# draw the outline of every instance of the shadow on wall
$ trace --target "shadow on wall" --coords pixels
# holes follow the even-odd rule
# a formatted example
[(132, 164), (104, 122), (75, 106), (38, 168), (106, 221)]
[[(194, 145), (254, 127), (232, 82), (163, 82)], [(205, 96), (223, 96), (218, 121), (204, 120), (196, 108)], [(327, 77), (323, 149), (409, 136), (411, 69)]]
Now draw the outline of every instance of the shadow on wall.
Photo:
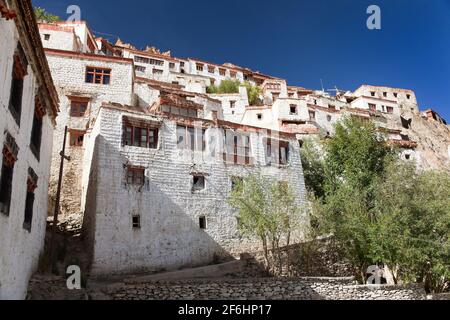
[[(91, 273), (95, 275), (134, 274), (168, 271), (220, 263), (235, 260), (225, 248), (235, 240), (236, 234), (232, 234), (226, 224), (221, 222), (221, 214), (224, 204), (216, 199), (203, 199), (198, 202), (192, 200), (195, 195), (186, 193), (181, 182), (165, 180), (175, 168), (168, 163), (159, 169), (157, 181), (148, 178), (144, 187), (127, 186), (125, 182), (125, 171), (127, 159), (119, 149), (100, 135), (96, 138), (87, 194), (86, 208), (83, 226), (83, 232), (92, 261)], [(208, 215), (208, 230), (200, 229), (199, 217)], [(220, 238), (221, 245), (216, 242)], [(134, 222), (140, 226), (133, 226)]]

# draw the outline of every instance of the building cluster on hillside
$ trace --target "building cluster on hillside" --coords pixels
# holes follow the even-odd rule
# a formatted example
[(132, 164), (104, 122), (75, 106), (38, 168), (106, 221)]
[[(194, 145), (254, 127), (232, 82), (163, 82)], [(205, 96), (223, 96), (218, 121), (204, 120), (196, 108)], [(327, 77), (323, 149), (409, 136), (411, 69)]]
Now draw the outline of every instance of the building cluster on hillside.
[[(140, 50), (119, 40), (114, 44), (103, 38), (96, 37), (85, 22), (35, 23), (30, 1), (0, 1), (0, 38), (2, 45), (0, 55), (1, 76), (0, 99), (5, 116), (0, 121), (3, 147), (0, 206), (0, 235), (1, 243), (0, 298), (23, 296), (27, 279), (35, 268), (45, 233), (45, 217), (52, 209), (60, 172), (61, 148), (68, 127), (66, 154), (71, 158), (65, 164), (61, 201), (63, 214), (76, 213), (83, 217), (83, 230), (91, 260), (91, 274), (100, 275), (155, 271), (202, 265), (236, 256), (255, 247), (256, 242), (242, 238), (238, 232), (236, 214), (227, 200), (236, 183), (251, 174), (259, 174), (290, 185), (299, 206), (306, 205), (306, 192), (300, 155), (303, 142), (310, 137), (326, 138), (333, 135), (334, 124), (346, 115), (373, 121), (390, 142), (399, 147), (405, 160), (415, 159), (420, 166), (423, 155), (409, 134), (415, 115), (446, 127), (445, 120), (430, 109), (421, 115), (414, 92), (410, 90), (364, 85), (354, 92), (338, 92), (335, 97), (324, 92), (288, 85), (286, 81), (228, 63), (217, 64), (189, 58), (181, 59), (152, 47)], [(208, 88), (228, 79), (242, 82), (237, 93), (209, 94)], [(247, 91), (249, 86), (259, 87), (260, 95), (251, 106)], [(300, 218), (305, 225), (309, 219), (306, 214)], [(10, 251), (20, 246), (20, 252)]]

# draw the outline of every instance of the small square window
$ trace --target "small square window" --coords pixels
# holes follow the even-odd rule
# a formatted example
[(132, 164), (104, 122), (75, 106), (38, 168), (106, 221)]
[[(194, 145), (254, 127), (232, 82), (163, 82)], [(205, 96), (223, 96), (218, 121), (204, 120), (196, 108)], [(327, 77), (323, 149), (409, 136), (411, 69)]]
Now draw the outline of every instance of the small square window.
[(290, 115), (297, 115), (298, 113), (297, 106), (295, 105), (290, 105)]
[(395, 93), (393, 94), (395, 98), (398, 98), (398, 93)]
[(44, 34), (44, 39), (45, 41), (49, 41), (50, 39), (50, 34)]
[(376, 93), (377, 92), (371, 92), (371, 96), (374, 97), (375, 97)]
[(386, 98), (388, 95), (388, 93), (387, 92), (383, 92), (383, 96)]
[(236, 106), (236, 101), (230, 101), (230, 108), (235, 108)]
[(405, 157), (406, 160), (410, 160), (411, 159), (411, 155), (410, 154), (406, 154)]
[(262, 120), (263, 118), (263, 114), (257, 114), (257, 118), (258, 120)]
[(205, 216), (203, 216), (199, 218), (199, 225), (200, 229), (205, 230), (206, 230), (207, 226), (207, 221)]
[(133, 229), (140, 229), (141, 227), (141, 220), (139, 215), (136, 215), (132, 217), (132, 223)]
[(409, 101), (411, 99), (411, 95), (409, 94), (406, 95), (406, 96)]
[(205, 177), (200, 175), (196, 175), (194, 176), (193, 177), (193, 191), (200, 191), (205, 189)]

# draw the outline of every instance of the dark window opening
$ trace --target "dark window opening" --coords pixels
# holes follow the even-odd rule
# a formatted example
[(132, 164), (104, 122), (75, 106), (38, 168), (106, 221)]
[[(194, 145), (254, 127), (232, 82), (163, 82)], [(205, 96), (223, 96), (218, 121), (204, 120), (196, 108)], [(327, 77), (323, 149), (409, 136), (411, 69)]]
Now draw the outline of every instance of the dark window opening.
[(387, 107), (386, 109), (388, 114), (393, 114), (394, 112), (394, 108), (392, 107)]
[(406, 95), (406, 96), (409, 101), (411, 99), (411, 95), (409, 94)]
[(3, 158), (1, 174), (0, 187), (0, 210), (4, 215), (9, 216), (10, 210), (12, 191), (12, 187), (15, 163), (17, 159), (18, 148), (13, 138), (7, 133), (7, 139), (3, 149)]
[(330, 122), (332, 121), (332, 118), (329, 114), (327, 117), (327, 121)]
[(405, 157), (406, 160), (410, 160), (411, 159), (411, 155), (410, 154), (406, 154)]
[(205, 230), (206, 230), (207, 226), (207, 222), (206, 217), (203, 216), (199, 218), (199, 225), (200, 229)]
[(394, 97), (397, 98), (398, 98), (398, 93), (394, 93)]
[(141, 227), (141, 221), (140, 216), (136, 215), (132, 217), (132, 225), (133, 229), (140, 229)]
[(45, 41), (49, 41), (50, 39), (50, 34), (44, 34), (44, 39)]
[(375, 97), (376, 93), (377, 92), (371, 92), (371, 96), (374, 97)]
[(27, 192), (25, 210), (23, 228), (29, 232), (31, 232), (33, 216), (33, 212), (35, 197), (35, 191), (37, 187), (38, 178), (36, 174), (32, 168), (28, 168), (30, 169), (28, 170), (29, 176), (27, 182)]
[(28, 62), (26, 58), (23, 50), (20, 44), (19, 44), (14, 55), (14, 60), (11, 87), (9, 105), (9, 109), (13, 116), (17, 124), (20, 126), (20, 121), (22, 109), (23, 89), (24, 82), (24, 78), (27, 73)]
[(193, 178), (193, 191), (200, 191), (205, 189), (205, 177), (200, 175), (194, 175)]
[(40, 154), (42, 139), (42, 135), (43, 119), (36, 112), (34, 115), (33, 125), (32, 127), (31, 140), (30, 147), (32, 152), (35, 156), (37, 160), (40, 160)]
[(263, 114), (257, 114), (257, 118), (258, 120), (262, 120), (263, 118)]
[(311, 111), (310, 109), (309, 113), (309, 117), (311, 121), (315, 120), (316, 119), (316, 115), (315, 111)]
[(296, 105), (291, 105), (290, 108), (290, 115), (296, 115), (298, 114), (298, 110)]
[(85, 133), (84, 131), (71, 130), (73, 131), (70, 131), (70, 146), (75, 147), (82, 147), (84, 143), (84, 139)]
[(386, 98), (388, 95), (388, 93), (387, 92), (383, 92), (383, 96)]
[(374, 104), (369, 104), (369, 110), (373, 112), (375, 112), (377, 109), (376, 105)]
[(236, 101), (230, 101), (230, 108), (235, 108), (236, 106)]
[(411, 129), (412, 125), (412, 119), (408, 120), (402, 117), (401, 116), (402, 127), (405, 129)]

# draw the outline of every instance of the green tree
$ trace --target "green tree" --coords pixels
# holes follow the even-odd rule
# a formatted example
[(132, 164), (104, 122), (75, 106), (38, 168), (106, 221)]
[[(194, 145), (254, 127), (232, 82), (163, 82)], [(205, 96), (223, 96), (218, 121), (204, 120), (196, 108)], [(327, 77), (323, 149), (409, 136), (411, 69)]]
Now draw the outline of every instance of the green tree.
[(36, 7), (35, 10), (35, 15), (38, 22), (45, 22), (49, 23), (62, 21), (60, 17), (55, 15), (48, 12), (44, 9), (39, 7)]
[(402, 162), (395, 151), (387, 146), (372, 124), (351, 118), (347, 118), (336, 125), (336, 135), (325, 145), (325, 176), (323, 181), (324, 197), (313, 201), (313, 212), (323, 233), (332, 233), (342, 249), (348, 261), (359, 271), (357, 275), (361, 281), (365, 281), (365, 273), (369, 265), (386, 265), (390, 267), (397, 282), (425, 282), (429, 291), (442, 291), (448, 288), (450, 252), (450, 174), (446, 172), (417, 172), (415, 164)]
[(320, 151), (321, 147), (322, 147), (318, 141), (313, 141), (309, 139), (304, 141), (303, 145), (300, 151), (306, 187), (308, 191), (318, 198), (322, 198), (325, 194), (324, 188), (325, 174), (325, 167), (324, 158)]
[(226, 80), (222, 80), (219, 86), (212, 85), (212, 86), (207, 87), (207, 93), (210, 94), (235, 94), (239, 93), (239, 88), (241, 84), (239, 80), (225, 79)]
[(262, 102), (260, 98), (262, 91), (262, 90), (259, 86), (255, 86), (250, 83), (247, 81), (242, 84), (246, 87), (247, 91), (248, 99), (250, 107), (251, 106), (260, 105)]
[(229, 201), (230, 205), (239, 212), (238, 219), (238, 227), (240, 232), (244, 237), (251, 238), (258, 238), (261, 242), (262, 247), (269, 272), (281, 274), (283, 270), (282, 257), (280, 248), (290, 244), (292, 232), (298, 229), (301, 212), (295, 201), (295, 196), (291, 191), (287, 183), (275, 182), (261, 176), (252, 175), (243, 181), (237, 183), (232, 192)]

